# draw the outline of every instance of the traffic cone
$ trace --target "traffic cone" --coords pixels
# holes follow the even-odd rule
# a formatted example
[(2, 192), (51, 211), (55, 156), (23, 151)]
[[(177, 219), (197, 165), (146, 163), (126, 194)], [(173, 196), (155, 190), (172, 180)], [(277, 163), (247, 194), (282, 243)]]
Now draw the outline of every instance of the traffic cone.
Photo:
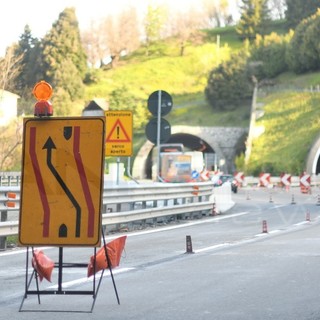
[(307, 209), (306, 216), (306, 221), (310, 222), (311, 220), (310, 213)]
[(317, 199), (317, 204), (315, 205), (320, 206), (320, 194), (318, 194)]
[(263, 220), (262, 225), (262, 233), (268, 233), (267, 222), (266, 220)]
[(191, 237), (192, 236), (188, 235), (186, 237), (186, 253), (194, 253), (192, 247), (192, 242)]
[(271, 203), (273, 203), (272, 194), (272, 192), (270, 192), (269, 201)]
[(292, 199), (291, 204), (296, 204), (294, 197), (294, 194), (292, 194)]

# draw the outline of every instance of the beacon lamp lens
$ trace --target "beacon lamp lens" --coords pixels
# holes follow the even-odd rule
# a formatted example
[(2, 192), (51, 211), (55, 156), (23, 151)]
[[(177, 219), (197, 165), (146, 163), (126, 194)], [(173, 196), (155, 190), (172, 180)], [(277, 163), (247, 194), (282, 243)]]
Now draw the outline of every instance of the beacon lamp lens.
[(45, 100), (49, 100), (52, 95), (53, 90), (50, 84), (44, 81), (39, 81), (34, 87), (32, 93), (33, 91), (33, 94), (38, 101)]

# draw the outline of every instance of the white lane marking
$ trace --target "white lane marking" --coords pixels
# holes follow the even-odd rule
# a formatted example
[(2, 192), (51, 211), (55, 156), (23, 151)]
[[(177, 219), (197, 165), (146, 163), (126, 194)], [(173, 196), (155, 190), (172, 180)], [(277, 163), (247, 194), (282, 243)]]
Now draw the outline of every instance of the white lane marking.
[[(3, 252), (0, 253), (0, 257), (4, 256), (8, 256), (12, 255), (19, 254), (23, 253), (26, 254), (26, 248), (22, 248), (20, 249), (15, 250), (11, 251)], [(33, 249), (46, 250), (51, 249), (54, 247), (36, 247)], [(31, 255), (31, 252), (30, 253)]]
[[(81, 278), (74, 280), (62, 283), (62, 288), (64, 289), (77, 285), (91, 282), (93, 281), (93, 277), (87, 278), (89, 277), (84, 277), (86, 278)], [(134, 268), (121, 268), (117, 269), (114, 269), (113, 272), (114, 276), (116, 274), (124, 273), (136, 269)], [(106, 277), (110, 276), (110, 272), (107, 268), (104, 273), (103, 278)], [(58, 289), (58, 285), (55, 285), (47, 287), (47, 289)], [(99, 278), (100, 274), (100, 272), (95, 276)]]
[[(204, 219), (205, 220), (186, 222), (178, 225), (165, 227), (157, 228), (150, 230), (141, 230), (141, 231), (125, 233), (128, 237), (138, 236), (140, 235), (149, 234), (166, 231), (182, 228), (184, 228), (200, 224), (209, 223), (213, 223), (218, 222), (222, 220), (229, 219), (249, 214), (249, 212), (245, 211), (246, 212), (241, 212), (224, 216), (218, 217), (213, 218), (212, 220)], [(5, 256), (26, 253), (26, 249), (24, 248), (22, 249), (15, 250), (8, 252), (2, 252), (0, 253), (0, 257)], [(105, 241), (112, 240), (119, 237), (119, 236), (123, 234), (118, 233), (111, 236), (106, 236)], [(47, 250), (55, 248), (56, 247), (39, 247), (40, 250)]]
[[(205, 220), (186, 222), (179, 225), (164, 227), (159, 228), (159, 229), (148, 230), (144, 230), (136, 232), (131, 232), (125, 235), (129, 236), (128, 237), (154, 233), (159, 232), (166, 231), (183, 228), (206, 223), (213, 223), (218, 222), (222, 220), (229, 219), (245, 215), (250, 213), (247, 211), (243, 212), (242, 212), (214, 218), (212, 220), (204, 219)], [(120, 235), (109, 237), (107, 238), (113, 239), (111, 238), (116, 238)]]
[(201, 249), (194, 250), (194, 253), (199, 253), (203, 252), (217, 249), (227, 247), (235, 246), (243, 244), (248, 243), (254, 242), (258, 238), (282, 232), (287, 232), (287, 231), (292, 229), (292, 227), (298, 227), (302, 225), (305, 225), (311, 223), (308, 221), (303, 221), (293, 225), (287, 229), (279, 229), (273, 230), (269, 232), (256, 234), (252, 238), (246, 239), (241, 240), (233, 242), (228, 242), (215, 245), (206, 247)]

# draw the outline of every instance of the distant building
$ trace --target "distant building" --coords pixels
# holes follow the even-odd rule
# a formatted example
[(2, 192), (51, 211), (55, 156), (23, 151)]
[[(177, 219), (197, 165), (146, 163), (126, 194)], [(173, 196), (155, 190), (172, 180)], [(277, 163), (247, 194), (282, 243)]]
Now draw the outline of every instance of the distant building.
[(11, 121), (17, 117), (17, 104), (18, 100), (20, 97), (18, 95), (5, 90), (0, 90), (0, 126), (2, 126), (6, 125)]

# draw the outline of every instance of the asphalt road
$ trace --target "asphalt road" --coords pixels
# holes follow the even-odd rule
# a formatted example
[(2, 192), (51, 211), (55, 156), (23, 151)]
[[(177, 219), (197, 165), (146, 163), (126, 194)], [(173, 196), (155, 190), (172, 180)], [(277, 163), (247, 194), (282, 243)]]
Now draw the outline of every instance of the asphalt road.
[[(118, 306), (110, 275), (105, 273), (93, 311), (89, 313), (93, 300), (92, 296), (58, 295), (42, 296), (40, 306), (35, 295), (29, 295), (23, 306), (23, 312), (19, 312), (25, 286), (25, 249), (18, 249), (0, 253), (0, 319), (34, 319), (38, 318), (53, 319), (101, 319), (178, 320), (211, 319), (232, 320), (253, 319), (310, 320), (320, 319), (320, 272), (319, 268), (320, 256), (320, 207), (318, 201), (318, 190), (314, 190), (313, 194), (301, 194), (297, 188), (289, 192), (279, 189), (240, 189), (238, 194), (232, 195), (236, 205), (228, 212), (218, 216), (165, 225), (136, 232), (127, 233), (126, 248), (119, 267), (113, 271), (120, 302)], [(64, 269), (63, 286), (71, 290), (84, 290), (92, 287), (92, 283), (86, 279), (86, 269)], [(64, 261), (88, 262), (92, 253), (92, 248), (64, 248)], [(55, 270), (51, 284), (45, 280), (40, 285), (42, 289), (54, 288), (58, 276)], [(43, 248), (46, 254), (56, 261), (58, 254), (58, 248)], [(191, 236), (193, 253), (186, 253), (186, 236)], [(267, 233), (263, 232), (263, 221), (266, 221)], [(108, 241), (120, 235), (107, 236)], [(48, 312), (39, 314), (39, 310)]]

